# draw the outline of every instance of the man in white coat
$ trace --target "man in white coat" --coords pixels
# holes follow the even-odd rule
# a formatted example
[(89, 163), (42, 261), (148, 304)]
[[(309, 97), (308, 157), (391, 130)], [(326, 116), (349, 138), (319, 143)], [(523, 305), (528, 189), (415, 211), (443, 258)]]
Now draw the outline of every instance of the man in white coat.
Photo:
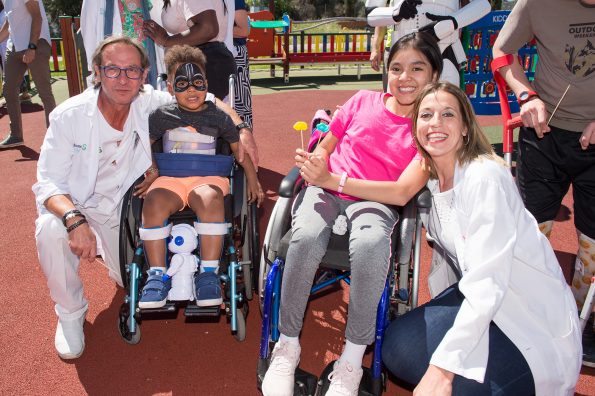
[[(113, 36), (100, 42), (92, 58), (95, 86), (59, 105), (50, 115), (50, 125), (43, 143), (37, 169), (37, 182), (33, 185), (39, 216), (36, 222), (36, 240), (40, 264), (45, 275), (58, 319), (54, 346), (62, 359), (74, 359), (81, 355), (85, 346), (83, 328), (88, 305), (83, 295), (83, 286), (78, 272), (80, 260), (95, 262), (97, 254), (101, 255), (112, 279), (122, 286), (119, 265), (119, 221), (122, 198), (135, 180), (144, 174), (159, 172), (152, 167), (151, 154), (147, 120), (151, 111), (164, 104), (171, 102), (172, 98), (168, 93), (154, 90), (150, 85), (143, 85), (148, 71), (148, 58), (142, 45), (126, 36)], [(241, 139), (252, 158), (256, 158), (255, 144), (250, 133), (242, 130)], [(227, 106), (216, 100), (217, 105), (229, 114), (236, 124), (242, 123), (240, 117)], [(140, 184), (135, 193), (143, 194), (154, 177)], [(213, 94), (208, 94), (207, 100), (214, 100)]]

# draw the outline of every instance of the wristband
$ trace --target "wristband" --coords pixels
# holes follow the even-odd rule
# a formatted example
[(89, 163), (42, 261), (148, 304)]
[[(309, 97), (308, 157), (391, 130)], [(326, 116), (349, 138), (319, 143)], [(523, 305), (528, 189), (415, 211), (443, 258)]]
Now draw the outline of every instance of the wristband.
[(338, 193), (342, 193), (344, 187), (348, 177), (347, 174), (347, 172), (343, 172), (341, 176), (341, 177), (337, 191)]
[(62, 221), (64, 226), (66, 227), (66, 224), (69, 219), (79, 216), (83, 218), (85, 218), (85, 216), (77, 209), (73, 209), (64, 213), (62, 217)]
[(67, 227), (67, 232), (69, 233), (75, 229), (83, 224), (88, 223), (86, 219), (84, 218), (81, 219)]
[(246, 129), (247, 129), (251, 132), (252, 132), (252, 128), (250, 128), (249, 124), (245, 122), (243, 122), (239, 124), (235, 126), (235, 127), (238, 132), (245, 128)]

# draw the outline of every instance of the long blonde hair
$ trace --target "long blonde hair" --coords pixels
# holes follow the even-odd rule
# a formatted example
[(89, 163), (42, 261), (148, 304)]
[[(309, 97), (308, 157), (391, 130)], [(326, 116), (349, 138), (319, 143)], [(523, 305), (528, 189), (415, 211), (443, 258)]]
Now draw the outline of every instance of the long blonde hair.
[(417, 137), (417, 118), (420, 109), (421, 103), (425, 97), (431, 94), (435, 94), (441, 91), (452, 95), (458, 103), (462, 116), (463, 126), (467, 131), (467, 135), (463, 137), (463, 143), (456, 154), (459, 165), (464, 165), (480, 157), (485, 157), (489, 159), (495, 160), (500, 163), (505, 164), (495, 153), (490, 143), (480, 127), (471, 105), (467, 97), (460, 88), (448, 82), (443, 81), (428, 83), (420, 93), (414, 102), (413, 113), (413, 123), (412, 134), (417, 146), (418, 150), (424, 159), (425, 165), (429, 170), (431, 178), (437, 178), (436, 169), (433, 161), (430, 155), (421, 145)]

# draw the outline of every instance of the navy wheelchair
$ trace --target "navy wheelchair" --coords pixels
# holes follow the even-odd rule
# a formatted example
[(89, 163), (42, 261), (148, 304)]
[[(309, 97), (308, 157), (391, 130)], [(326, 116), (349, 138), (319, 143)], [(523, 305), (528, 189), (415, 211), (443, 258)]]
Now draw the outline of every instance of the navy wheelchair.
[[(253, 273), (258, 271), (257, 266), (260, 254), (260, 244), (258, 232), (258, 216), (256, 203), (248, 204), (246, 200), (246, 183), (242, 167), (234, 160), (225, 144), (218, 142), (217, 155), (156, 153), (155, 156), (161, 176), (226, 176), (230, 178), (231, 193), (224, 198), (225, 220), (227, 227), (220, 262), (220, 279), (223, 290), (223, 312), (228, 318), (233, 335), (239, 341), (244, 341), (246, 334), (246, 319), (248, 312), (248, 305), (246, 301), (253, 298)], [(121, 210), (120, 233), (120, 269), (126, 294), (120, 309), (117, 325), (119, 333), (125, 342), (136, 345), (141, 339), (140, 324), (144, 318), (166, 315), (176, 315), (181, 307), (186, 317), (219, 317), (222, 311), (221, 306), (201, 307), (186, 302), (168, 301), (162, 308), (139, 308), (140, 293), (147, 279), (148, 266), (139, 232), (143, 200), (133, 195), (134, 187), (143, 179), (139, 179), (125, 195)], [(187, 208), (169, 217), (171, 224), (185, 223), (192, 224), (197, 215)]]
[[(417, 306), (422, 228), (419, 208), (430, 208), (431, 198), (428, 190), (424, 189), (405, 206), (399, 209), (399, 222), (392, 236), (393, 249), (387, 280), (377, 310), (376, 332), (372, 368), (365, 368), (359, 391), (359, 395), (380, 395), (386, 387), (386, 375), (382, 367), (381, 348), (385, 330), (390, 320), (394, 319)], [(262, 316), (262, 322), (257, 373), (257, 383), (260, 388), (270, 362), (270, 353), (280, 334), (278, 330), (281, 283), (286, 254), (291, 237), (291, 208), (294, 200), (304, 183), (299, 174), (298, 168), (294, 167), (282, 181), (279, 190), (279, 196), (270, 218), (265, 234), (261, 256), (258, 286)], [(327, 250), (315, 278), (311, 293), (313, 295), (341, 281), (350, 283), (348, 243), (349, 236), (332, 234)], [(297, 368), (295, 376), (294, 395), (324, 395), (329, 385), (328, 376), (333, 369), (334, 361), (325, 368), (319, 379), (314, 375)]]

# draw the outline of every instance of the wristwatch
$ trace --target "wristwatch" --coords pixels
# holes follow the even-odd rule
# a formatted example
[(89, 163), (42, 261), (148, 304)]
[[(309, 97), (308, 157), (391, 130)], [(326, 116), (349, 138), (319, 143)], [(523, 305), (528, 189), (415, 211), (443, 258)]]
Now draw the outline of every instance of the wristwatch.
[(235, 127), (238, 132), (245, 128), (251, 131), (252, 133), (252, 130), (247, 122), (243, 122), (239, 124), (235, 126)]
[(37, 48), (37, 45), (32, 42), (31, 41), (28, 45), (28, 49), (34, 50), (34, 52)]
[(523, 91), (519, 94), (518, 98), (518, 102), (520, 106), (524, 105), (527, 102), (535, 98), (537, 98), (540, 96), (534, 91)]

